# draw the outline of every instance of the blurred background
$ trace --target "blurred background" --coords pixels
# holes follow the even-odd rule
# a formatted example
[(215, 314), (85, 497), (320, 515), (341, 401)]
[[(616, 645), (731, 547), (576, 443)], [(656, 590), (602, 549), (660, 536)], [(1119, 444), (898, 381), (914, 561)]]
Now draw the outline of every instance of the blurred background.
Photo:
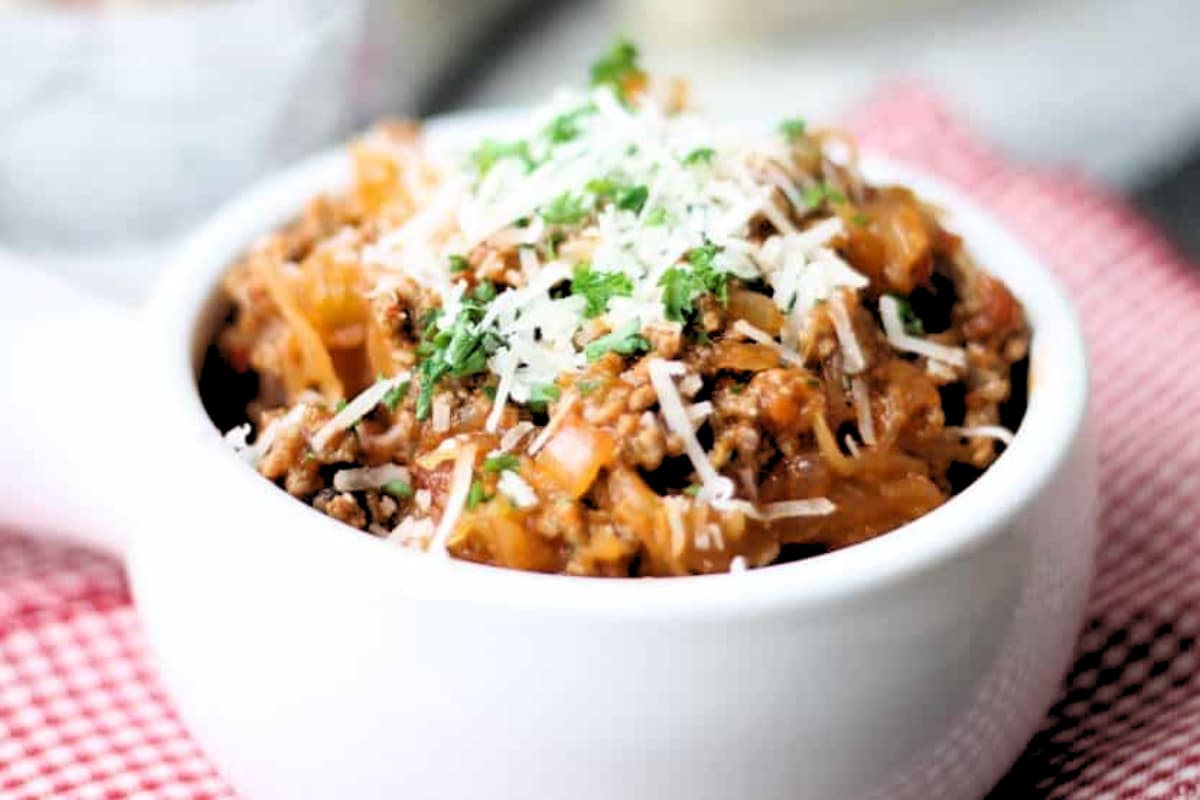
[(1004, 153), (1032, 164), (1075, 169), (1130, 196), (1186, 250), (1200, 257), (1200, 79), (1200, 3), (1195, 0), (56, 0), (0, 0), (0, 247), (127, 303), (139, 300), (179, 236), (253, 179), (330, 144), (381, 115), (426, 115), (465, 108), (528, 103), (558, 84), (583, 80), (588, 63), (621, 32), (637, 40), (652, 71), (689, 75), (699, 103), (715, 112), (832, 120), (890, 81), (918, 81), (932, 89)]

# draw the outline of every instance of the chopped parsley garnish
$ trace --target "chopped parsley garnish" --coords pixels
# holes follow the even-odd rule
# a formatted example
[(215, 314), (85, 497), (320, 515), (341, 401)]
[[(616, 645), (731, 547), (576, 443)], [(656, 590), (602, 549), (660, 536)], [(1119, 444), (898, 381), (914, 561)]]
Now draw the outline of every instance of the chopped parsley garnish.
[(575, 385), (581, 395), (589, 395), (602, 386), (602, 381), (586, 379), (578, 381)]
[(907, 298), (896, 294), (889, 295), (896, 301), (900, 319), (907, 334), (915, 336), (921, 336), (925, 335), (925, 331), (922, 320), (916, 314)]
[(497, 291), (495, 284), (488, 280), (483, 280), (477, 285), (473, 291), (473, 296), (475, 300), (484, 303), (489, 303), (496, 297)]
[(703, 330), (701, 330), (696, 333), (696, 339), (699, 344), (705, 345), (709, 345), (712, 341), (708, 333)]
[(595, 195), (598, 200), (610, 199), (615, 196), (619, 188), (619, 184), (611, 178), (594, 178), (585, 185), (585, 190)]
[(520, 459), (517, 455), (510, 453), (504, 453), (495, 456), (491, 456), (486, 459), (483, 466), (485, 471), (491, 473), (498, 473), (504, 471), (516, 471), (520, 465)]
[(631, 355), (636, 353), (649, 351), (650, 347), (648, 340), (640, 334), (641, 326), (640, 321), (635, 319), (618, 329), (596, 339), (587, 345), (585, 352), (587, 362), (593, 362), (609, 352), (613, 352), (623, 355)]
[(431, 412), (433, 392), (438, 382), (446, 376), (463, 377), (483, 372), (487, 367), (487, 360), (502, 342), (494, 333), (478, 331), (477, 327), (485, 313), (486, 305), (496, 296), (496, 288), (490, 281), (484, 281), (477, 285), (471, 296), (463, 298), (460, 312), (448, 329), (439, 330), (436, 325), (441, 309), (427, 315), (418, 354), (424, 358), (417, 368), (419, 393), (416, 405), (417, 420), (426, 420)]
[(728, 274), (715, 266), (715, 258), (720, 249), (714, 245), (708, 244), (691, 250), (687, 257), (691, 269), (679, 266), (668, 269), (660, 281), (663, 291), (664, 314), (669, 320), (686, 323), (695, 311), (695, 298), (700, 294), (711, 293), (725, 306), (728, 302)]
[(801, 118), (790, 118), (782, 121), (779, 126), (779, 131), (789, 143), (794, 143), (805, 136), (806, 130), (806, 122)]
[(618, 209), (629, 211), (636, 213), (640, 213), (648, 198), (649, 191), (647, 186), (643, 185), (638, 185), (624, 188), (619, 191), (616, 198), (616, 205)]
[(575, 268), (570, 287), (572, 295), (582, 295), (586, 301), (583, 315), (588, 318), (593, 318), (605, 312), (609, 299), (615, 296), (631, 296), (633, 289), (632, 280), (622, 272), (593, 270), (588, 264), (582, 263)]
[(866, 213), (858, 212), (852, 218), (852, 222), (860, 226), (864, 227), (869, 225), (871, 221), (870, 217)]
[(592, 64), (590, 68), (591, 85), (596, 86), (609, 85), (618, 97), (624, 101), (628, 99), (627, 92), (630, 83), (641, 78), (643, 73), (638, 63), (638, 51), (636, 46), (627, 39), (621, 38), (614, 42), (609, 51)]
[(467, 259), (460, 255), (451, 255), (449, 258), (449, 271), (453, 274), (461, 273), (467, 271), (469, 267), (469, 263)]
[(731, 394), (736, 395), (741, 395), (745, 392), (746, 384), (736, 383), (730, 387)]
[(825, 183), (817, 183), (805, 190), (804, 195), (804, 199), (807, 205), (811, 208), (816, 208), (826, 202), (837, 203), (842, 203), (846, 202), (846, 197), (841, 192)]
[(400, 499), (407, 499), (412, 497), (415, 493), (413, 487), (408, 483), (402, 480), (394, 480), (386, 483), (381, 487), (384, 492)]
[(724, 307), (728, 305), (728, 274), (715, 266), (715, 259), (720, 250), (716, 245), (708, 244), (691, 250), (688, 256), (688, 260), (693, 266), (695, 272), (702, 282), (706, 290), (715, 295)]
[(546, 126), (545, 135), (552, 144), (561, 144), (575, 139), (581, 131), (579, 122), (581, 118), (596, 111), (594, 105), (589, 104), (556, 117)]
[(481, 482), (477, 480), (472, 482), (466, 501), (466, 509), (472, 510), (482, 503), (493, 498), (486, 492)]
[(486, 385), (482, 387), (483, 394), (490, 400), (494, 401), (497, 394), (497, 387), (492, 385)]
[(591, 207), (584, 196), (574, 196), (569, 192), (564, 192), (542, 208), (539, 213), (547, 223), (559, 225), (571, 225), (579, 223), (587, 217), (591, 211)]
[(701, 485), (693, 483), (684, 489), (683, 492), (686, 495), (694, 497), (698, 495), (701, 489)]
[(387, 390), (382, 399), (382, 403), (391, 411), (395, 411), (399, 405), (407, 395), (412, 381), (406, 380)]
[(695, 295), (699, 293), (693, 272), (679, 267), (671, 267), (662, 276), (660, 284), (663, 288), (662, 300), (664, 307), (664, 313), (667, 319), (676, 322), (686, 322), (695, 309), (693, 302)]
[(645, 224), (648, 226), (660, 226), (666, 224), (668, 219), (668, 215), (665, 209), (661, 207), (655, 207), (648, 212), (645, 218)]
[(691, 151), (682, 159), (682, 163), (687, 166), (692, 166), (711, 163), (715, 155), (715, 150), (710, 147), (700, 147)]
[(347, 401), (343, 398), (336, 401), (335, 406), (335, 413), (339, 413), (345, 409), (347, 405)]
[(533, 411), (544, 412), (548, 404), (552, 401), (558, 399), (561, 395), (561, 391), (557, 385), (553, 384), (534, 385), (531, 389), (528, 405)]
[(485, 139), (476, 150), (472, 152), (470, 158), (481, 178), (487, 175), (490, 171), (499, 161), (509, 158), (519, 158), (523, 163), (526, 171), (531, 170), (535, 164), (530, 153), (528, 143), (523, 140), (505, 142), (493, 139)]

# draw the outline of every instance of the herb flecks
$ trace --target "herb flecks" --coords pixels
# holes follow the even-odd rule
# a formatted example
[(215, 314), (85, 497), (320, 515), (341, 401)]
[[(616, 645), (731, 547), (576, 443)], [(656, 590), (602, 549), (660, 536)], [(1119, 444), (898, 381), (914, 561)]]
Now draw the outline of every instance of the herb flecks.
[(596, 339), (587, 345), (585, 353), (588, 362), (592, 362), (611, 352), (617, 353), (621, 355), (631, 355), (650, 350), (650, 342), (640, 333), (641, 325), (640, 321), (635, 319), (618, 329)]
[(570, 286), (571, 294), (585, 297), (584, 317), (593, 318), (605, 312), (610, 299), (615, 296), (631, 296), (633, 289), (632, 282), (628, 276), (621, 272), (595, 270), (585, 263), (575, 268)]
[(526, 172), (530, 170), (535, 166), (527, 141), (521, 140), (508, 142), (492, 139), (485, 139), (471, 154), (470, 158), (480, 178), (485, 177), (497, 163), (505, 159), (515, 158), (521, 161)]
[(499, 473), (505, 471), (515, 471), (519, 469), (520, 463), (520, 459), (517, 455), (510, 453), (504, 453), (493, 456), (489, 456), (485, 461), (483, 466), (486, 473)]
[(626, 38), (616, 40), (607, 52), (590, 66), (590, 77), (592, 86), (610, 86), (621, 101), (628, 102), (630, 93), (638, 87), (645, 79), (645, 75), (638, 62), (639, 53), (637, 47)]
[(790, 143), (796, 143), (806, 135), (807, 127), (805, 120), (797, 117), (783, 120), (779, 125), (779, 133)]

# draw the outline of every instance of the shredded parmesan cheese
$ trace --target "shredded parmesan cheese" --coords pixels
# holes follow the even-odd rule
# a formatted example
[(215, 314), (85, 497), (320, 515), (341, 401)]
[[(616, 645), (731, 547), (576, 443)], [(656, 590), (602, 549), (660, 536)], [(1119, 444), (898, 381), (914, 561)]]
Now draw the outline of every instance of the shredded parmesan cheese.
[(860, 373), (866, 368), (866, 360), (858, 340), (847, 308), (844, 294), (839, 291), (831, 295), (828, 302), (830, 317), (834, 327), (842, 353), (844, 369), (846, 373), (853, 375)]
[(876, 435), (869, 394), (869, 388), (865, 379), (861, 377), (854, 377), (851, 382), (851, 391), (856, 410), (859, 433), (865, 445), (874, 445), (876, 441)]
[(677, 559), (682, 557), (686, 543), (686, 535), (682, 517), (681, 505), (684, 501), (676, 497), (664, 497), (663, 501), (670, 532), (670, 546), (672, 557)]
[(729, 571), (731, 573), (739, 573), (747, 571), (748, 568), (746, 560), (743, 556), (739, 555), (730, 560)]
[(730, 500), (735, 492), (731, 479), (719, 474), (712, 465), (697, 438), (680, 395), (674, 383), (674, 376), (685, 374), (684, 364), (653, 358), (648, 363), (649, 378), (658, 398), (660, 410), (668, 428), (684, 442), (685, 450), (701, 482), (701, 487), (698, 497), (712, 501)]
[(446, 544), (461, 515), (472, 482), (476, 450), (476, 446), (472, 444), (462, 447), (458, 452), (452, 474), (446, 502), (432, 540), (429, 545), (430, 550), (447, 554)]
[(880, 314), (886, 336), (894, 348), (905, 352), (909, 352), (942, 362), (958, 368), (965, 368), (967, 364), (965, 349), (944, 345), (906, 333), (901, 317), (899, 304), (895, 298), (885, 295), (879, 299)]
[(969, 438), (974, 437), (992, 438), (1000, 441), (1007, 446), (1011, 445), (1015, 438), (1014, 433), (1005, 427), (997, 425), (982, 425), (978, 426), (969, 426), (957, 427), (949, 426), (944, 429), (946, 433)]
[(826, 516), (836, 511), (836, 506), (825, 497), (783, 501), (762, 505), (759, 509), (763, 519), (770, 521), (797, 517)]
[(536, 454), (549, 440), (564, 422), (574, 407), (578, 399), (578, 395), (572, 392), (563, 401), (556, 410), (554, 415), (528, 448), (527, 453), (531, 456)]
[(408, 469), (402, 466), (393, 464), (387, 464), (379, 466), (346, 469), (338, 471), (333, 477), (333, 488), (341, 492), (347, 492), (379, 488), (393, 481), (402, 481), (406, 483), (410, 480), (410, 474)]
[(796, 351), (781, 344), (764, 331), (743, 320), (739, 319), (733, 322), (731, 329), (751, 340), (774, 348), (779, 351), (783, 361), (802, 367), (805, 359)]
[(315, 433), (311, 442), (313, 449), (319, 452), (324, 451), (333, 437), (357, 423), (381, 401), (389, 391), (410, 379), (409, 372), (403, 372), (391, 378), (378, 380), (348, 403), (345, 407)]
[(498, 490), (509, 499), (516, 508), (527, 508), (537, 505), (538, 498), (534, 488), (514, 471), (510, 470), (503, 470), (500, 475), (497, 485)]

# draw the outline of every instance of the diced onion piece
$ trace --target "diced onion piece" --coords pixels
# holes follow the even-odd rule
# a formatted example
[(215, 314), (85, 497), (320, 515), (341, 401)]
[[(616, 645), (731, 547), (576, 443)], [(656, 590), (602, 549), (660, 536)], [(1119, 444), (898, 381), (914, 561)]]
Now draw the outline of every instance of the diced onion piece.
[(982, 425), (978, 426), (944, 427), (945, 432), (954, 435), (965, 437), (980, 437), (997, 439), (1009, 447), (1013, 442), (1015, 437), (1014, 433), (1005, 427), (997, 425)]
[(683, 556), (686, 543), (686, 534), (682, 516), (681, 506), (685, 503), (679, 498), (666, 496), (663, 500), (670, 534), (670, 551), (673, 558), (679, 558)]
[(537, 458), (536, 465), (539, 473), (574, 499), (583, 496), (595, 481), (601, 469), (611, 463), (616, 451), (616, 442), (609, 433), (574, 420), (571, 424), (562, 425), (547, 442)]
[(339, 471), (333, 475), (333, 488), (341, 492), (347, 492), (379, 488), (393, 481), (409, 482), (410, 478), (409, 470), (402, 466), (394, 464), (387, 464), (379, 466), (344, 469)]
[(535, 426), (530, 421), (520, 421), (510, 429), (506, 430), (501, 437), (498, 450), (501, 454), (513, 450), (527, 434), (533, 430)]
[(892, 346), (899, 350), (920, 355), (961, 368), (966, 368), (966, 353), (963, 348), (947, 346), (908, 334), (905, 330), (901, 317), (899, 304), (895, 298), (885, 295), (878, 301), (885, 333)]
[(503, 470), (500, 475), (497, 485), (498, 490), (517, 508), (528, 508), (536, 505), (538, 501), (537, 495), (533, 488), (519, 475), (514, 470)]
[(836, 512), (836, 505), (824, 497), (782, 501), (761, 505), (758, 510), (763, 519), (769, 521), (799, 517), (826, 516)]
[(747, 571), (748, 568), (746, 560), (743, 556), (739, 555), (732, 558), (729, 567), (729, 573), (739, 573)]
[(876, 441), (876, 432), (870, 403), (869, 390), (866, 380), (860, 377), (854, 377), (851, 382), (851, 391), (857, 415), (859, 433), (865, 445), (874, 445)]
[(443, 395), (439, 395), (433, 399), (432, 404), (431, 421), (433, 429), (435, 433), (444, 433), (449, 431), (451, 422), (451, 411), (449, 399)]
[(448, 555), (446, 544), (461, 515), (472, 481), (476, 451), (476, 445), (470, 444), (459, 449), (454, 466), (446, 502), (432, 540), (429, 545), (430, 550)]
[(856, 458), (860, 457), (860, 450), (858, 444), (852, 434), (848, 433), (843, 437), (843, 441), (851, 457)]
[(332, 438), (343, 431), (349, 429), (380, 403), (388, 392), (411, 378), (409, 372), (403, 372), (391, 378), (378, 380), (358, 395), (314, 434), (311, 442), (313, 449), (319, 452), (324, 451)]
[(716, 471), (696, 437), (682, 400), (674, 383), (674, 376), (684, 374), (686, 370), (683, 364), (655, 358), (649, 361), (648, 370), (651, 383), (657, 395), (661, 412), (669, 429), (683, 441), (687, 455), (701, 481), (701, 487), (698, 497), (711, 501), (723, 501), (733, 497), (734, 489), (732, 481)]
[(854, 330), (843, 292), (836, 291), (830, 295), (828, 303), (831, 318), (842, 353), (844, 370), (849, 374), (853, 375), (862, 372), (866, 367), (866, 360)]

